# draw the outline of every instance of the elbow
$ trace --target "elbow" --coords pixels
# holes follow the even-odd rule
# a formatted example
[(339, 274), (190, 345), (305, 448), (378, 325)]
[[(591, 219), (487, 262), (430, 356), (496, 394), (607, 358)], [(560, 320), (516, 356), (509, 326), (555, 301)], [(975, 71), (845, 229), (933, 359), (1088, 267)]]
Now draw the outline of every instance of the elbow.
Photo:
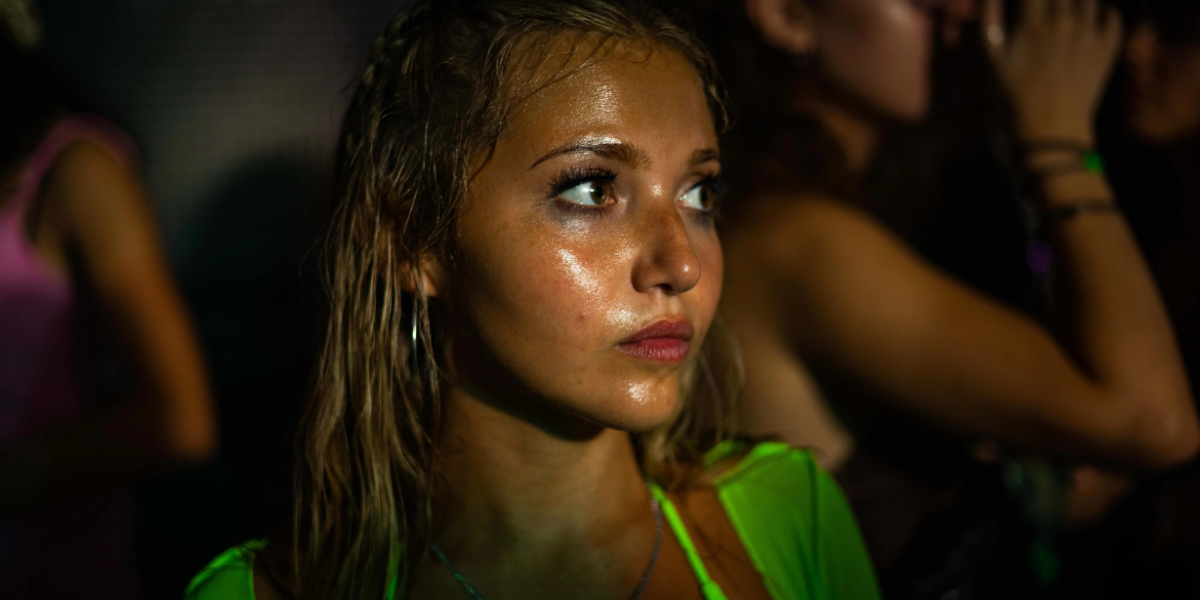
[(204, 433), (192, 433), (185, 436), (178, 436), (169, 442), (165, 450), (166, 457), (170, 462), (185, 466), (198, 466), (209, 462), (215, 458), (219, 447), (216, 432), (214, 430)]
[(192, 410), (180, 411), (163, 424), (160, 430), (159, 453), (164, 460), (179, 467), (199, 466), (208, 462), (215, 458), (219, 447), (219, 438), (215, 415), (210, 402), (206, 401), (191, 404)]
[(1200, 449), (1200, 426), (1196, 424), (1196, 419), (1192, 417), (1178, 427), (1178, 433), (1167, 437), (1166, 442), (1160, 452), (1161, 465), (1163, 469), (1177, 466), (1194, 458)]
[(1195, 412), (1191, 408), (1190, 397), (1187, 404), (1188, 409), (1181, 414), (1157, 415), (1147, 420), (1146, 426), (1142, 427), (1140, 436), (1143, 440), (1143, 455), (1145, 466), (1153, 470), (1166, 470), (1191, 460), (1200, 450), (1200, 424), (1197, 420)]

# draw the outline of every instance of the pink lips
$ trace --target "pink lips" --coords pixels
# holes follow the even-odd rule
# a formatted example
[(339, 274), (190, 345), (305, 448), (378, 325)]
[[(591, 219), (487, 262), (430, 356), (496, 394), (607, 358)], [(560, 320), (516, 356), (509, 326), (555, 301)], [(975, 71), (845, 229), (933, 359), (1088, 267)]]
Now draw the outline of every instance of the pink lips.
[(694, 331), (691, 323), (686, 320), (661, 320), (637, 332), (618, 343), (617, 347), (621, 352), (634, 357), (660, 362), (680, 362), (687, 357)]

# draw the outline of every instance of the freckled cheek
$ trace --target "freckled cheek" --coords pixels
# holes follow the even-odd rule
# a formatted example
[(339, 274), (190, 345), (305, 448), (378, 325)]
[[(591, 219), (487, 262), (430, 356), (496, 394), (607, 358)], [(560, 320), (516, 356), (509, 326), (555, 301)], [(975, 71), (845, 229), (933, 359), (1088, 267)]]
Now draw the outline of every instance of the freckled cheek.
[(589, 352), (599, 347), (611, 336), (609, 317), (619, 285), (618, 263), (611, 252), (583, 247), (548, 243), (550, 250), (533, 261), (525, 271), (530, 275), (525, 286), (530, 292), (529, 302), (522, 307), (530, 320), (538, 322), (541, 329), (558, 342), (577, 351)]

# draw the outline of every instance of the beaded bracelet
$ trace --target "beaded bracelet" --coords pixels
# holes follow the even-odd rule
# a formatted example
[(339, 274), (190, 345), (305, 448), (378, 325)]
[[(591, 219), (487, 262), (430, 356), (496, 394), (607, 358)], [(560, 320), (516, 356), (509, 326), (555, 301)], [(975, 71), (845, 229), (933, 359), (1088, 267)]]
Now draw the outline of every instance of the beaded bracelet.
[[(1068, 139), (1046, 138), (1023, 142), (1021, 146), (1025, 155), (1040, 151), (1053, 151), (1068, 152), (1078, 156), (1081, 164), (1079, 170), (1084, 170), (1092, 174), (1104, 174), (1105, 168), (1103, 159), (1093, 148), (1086, 144)], [(1053, 174), (1069, 171), (1065, 169), (1055, 169)]]

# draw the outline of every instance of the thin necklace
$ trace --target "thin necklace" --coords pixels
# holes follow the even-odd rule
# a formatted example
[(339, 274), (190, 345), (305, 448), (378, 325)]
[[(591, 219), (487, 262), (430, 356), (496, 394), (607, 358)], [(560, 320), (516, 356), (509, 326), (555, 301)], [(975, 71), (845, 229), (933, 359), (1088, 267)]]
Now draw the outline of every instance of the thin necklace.
[[(658, 501), (651, 495), (650, 505), (655, 519), (655, 539), (651, 559), (639, 583), (628, 600), (636, 600), (644, 590), (655, 567), (660, 553), (662, 538), (662, 516)], [(431, 543), (431, 550), (451, 572), (455, 581), (468, 593), (473, 600), (484, 600), (481, 594), (474, 588), (449, 559), (436, 545)]]

